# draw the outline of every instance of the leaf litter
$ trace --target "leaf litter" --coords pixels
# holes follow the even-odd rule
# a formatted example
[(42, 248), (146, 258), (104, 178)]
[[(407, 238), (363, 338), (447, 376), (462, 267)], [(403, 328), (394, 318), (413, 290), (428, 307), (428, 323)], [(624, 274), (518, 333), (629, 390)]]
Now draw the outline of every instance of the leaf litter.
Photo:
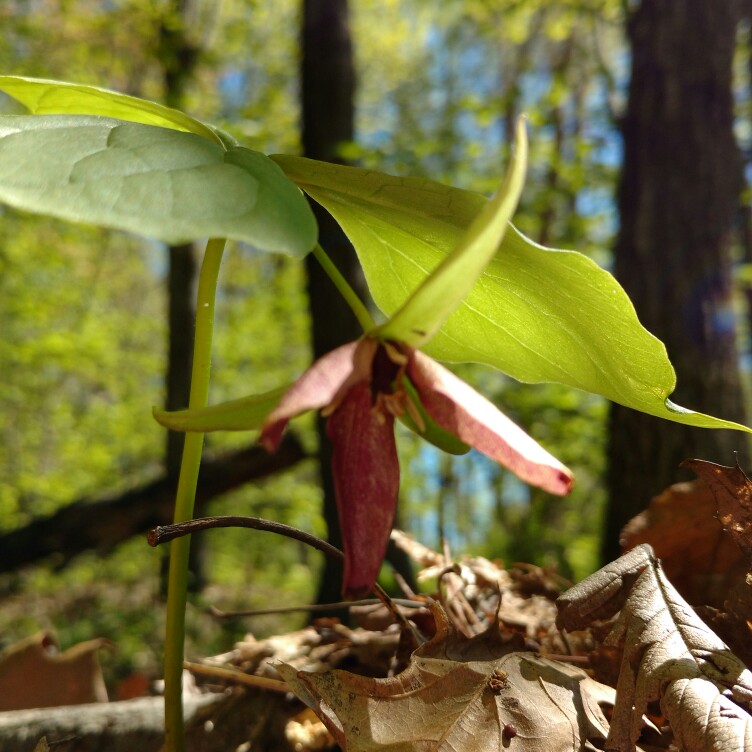
[[(454, 752), (516, 749), (522, 752), (568, 750), (732, 752), (752, 749), (752, 673), (673, 587), (651, 547), (643, 543), (562, 594), (562, 580), (553, 573), (531, 565), (503, 566), (479, 557), (452, 558), (451, 553), (434, 551), (396, 531), (393, 538), (422, 568), (417, 580), (433, 590), (431, 597), (410, 593), (398, 606), (425, 640), (418, 648), (400, 658), (401, 630), (382, 605), (353, 606), (351, 616), (360, 626), (349, 628), (335, 619), (318, 619), (300, 632), (256, 641), (251, 634), (229, 653), (208, 660), (211, 664), (235, 667), (247, 673), (281, 679), (307, 710), (288, 703), (286, 735), (290, 750), (340, 749), (350, 752)], [(714, 614), (719, 625), (730, 616), (725, 609), (701, 609), (702, 614)], [(751, 583), (742, 580), (747, 590), (735, 596), (746, 613)]]

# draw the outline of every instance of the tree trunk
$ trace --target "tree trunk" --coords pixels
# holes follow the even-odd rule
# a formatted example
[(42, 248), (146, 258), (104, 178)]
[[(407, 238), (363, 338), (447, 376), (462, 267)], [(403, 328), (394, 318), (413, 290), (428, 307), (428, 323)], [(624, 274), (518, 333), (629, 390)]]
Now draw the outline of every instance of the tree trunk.
[[(642, 323), (665, 343), (679, 379), (674, 401), (687, 407), (737, 421), (745, 422), (733, 312), (730, 249), (733, 219), (741, 186), (741, 161), (733, 130), (732, 64), (740, 6), (733, 0), (683, 0), (643, 0), (627, 24), (633, 52), (628, 108), (623, 121), (624, 162), (618, 196), (621, 225), (616, 244), (616, 276), (631, 297)], [(657, 419), (614, 404), (611, 410), (607, 477), (609, 500), (603, 555), (607, 561), (617, 556), (619, 533), (625, 522), (644, 508), (652, 497), (681, 477), (676, 465), (691, 456), (732, 465), (735, 451), (747, 451), (747, 438), (737, 432), (696, 429)]]
[[(353, 139), (355, 76), (347, 0), (305, 0), (303, 4), (301, 82), (303, 153), (310, 158), (341, 163), (340, 147)], [(337, 347), (357, 338), (363, 334), (359, 323), (315, 258), (310, 254), (306, 260), (307, 283), (314, 359)], [(368, 300), (368, 291), (356, 254), (341, 228), (321, 206), (312, 204), (319, 227), (319, 239), (326, 252), (361, 299)], [(342, 549), (342, 542), (331, 468), (332, 447), (325, 430), (325, 421), (319, 417), (317, 423), (321, 482), (324, 496), (323, 509), (330, 543)], [(343, 565), (327, 556), (318, 589), (317, 603), (340, 601)], [(417, 587), (409, 558), (398, 548), (389, 544), (386, 557), (412, 587)]]
[[(199, 264), (197, 248), (192, 242), (169, 247), (169, 261), (167, 278), (168, 302), (168, 351), (165, 407), (168, 411), (182, 409), (188, 406), (190, 391), (195, 321), (195, 300), (198, 283)], [(160, 20), (158, 58), (162, 67), (165, 105), (181, 110), (183, 104), (185, 88), (193, 75), (199, 58), (199, 47), (191, 41), (184, 20), (191, 12), (192, 0), (173, 0)], [(184, 442), (184, 433), (168, 431), (166, 441), (165, 469), (174, 486), (176, 493)], [(200, 592), (205, 584), (203, 557), (204, 544), (202, 538), (194, 538), (191, 542), (189, 565), (189, 591)], [(165, 554), (162, 583), (166, 593), (168, 555)]]
[[(305, 0), (303, 6), (301, 84), (302, 110), (302, 143), (304, 156), (327, 161), (341, 162), (338, 152), (339, 145), (353, 139), (355, 77), (347, 0)], [(352, 312), (313, 256), (309, 254), (306, 265), (313, 353), (315, 359), (336, 347), (359, 337), (362, 332)], [(313, 207), (319, 226), (320, 242), (350, 284), (362, 295), (365, 287), (357, 260), (351, 246), (341, 229), (323, 209), (314, 203)], [(319, 417), (317, 423), (321, 482), (324, 496), (323, 509), (330, 542), (341, 549), (342, 543), (331, 469), (332, 448), (325, 430), (325, 421)], [(340, 562), (327, 557), (319, 585), (317, 603), (339, 601), (343, 570)]]

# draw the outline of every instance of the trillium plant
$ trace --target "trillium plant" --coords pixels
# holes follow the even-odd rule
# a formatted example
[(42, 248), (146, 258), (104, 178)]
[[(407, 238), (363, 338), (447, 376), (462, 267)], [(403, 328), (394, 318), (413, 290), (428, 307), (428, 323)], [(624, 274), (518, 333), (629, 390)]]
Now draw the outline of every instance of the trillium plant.
[(328, 417), (327, 433), (333, 444), (333, 472), (345, 554), (344, 595), (355, 599), (370, 593), (381, 565), (396, 510), (399, 481), (399, 470), (394, 435), (394, 419), (409, 416), (421, 434), (427, 429), (424, 414), (440, 428), (514, 471), (520, 478), (553, 493), (566, 494), (572, 485), (572, 475), (566, 468), (480, 394), (427, 355), (401, 344), (367, 337), (332, 351), (313, 364), (284, 396), (264, 422), (260, 441), (273, 452), (278, 446), (285, 426), (290, 418), (306, 410), (321, 408)]
[[(0, 89), (26, 107), (30, 114), (0, 116), (0, 200), (16, 208), (137, 233), (171, 244), (209, 238), (200, 273), (191, 392), (186, 410), (153, 413), (163, 426), (187, 433), (175, 507), (175, 522), (191, 520), (205, 431), (254, 429), (269, 452), (277, 448), (288, 421), (305, 411), (322, 410), (334, 448), (333, 471), (345, 552), (344, 594), (356, 598), (373, 589), (395, 515), (399, 486), (399, 470), (394, 435), (395, 418), (441, 449), (459, 454), (475, 448), (531, 484), (555, 494), (567, 494), (573, 483), (572, 473), (491, 403), (438, 362), (481, 362), (524, 382), (556, 382), (592, 392), (658, 417), (700, 427), (750, 431), (747, 427), (682, 408), (669, 401), (676, 379), (662, 343), (642, 327), (626, 294), (612, 276), (580, 253), (541, 248), (509, 224), (523, 188), (527, 155), (525, 123), (518, 123), (514, 152), (498, 192), (491, 198), (417, 178), (404, 178), (287, 155), (267, 156), (247, 148), (217, 128), (159, 104), (94, 87), (13, 76), (0, 76)], [(248, 243), (258, 250), (302, 257), (313, 252), (363, 325), (363, 336), (317, 359), (292, 385), (218, 405), (207, 405), (215, 292), (221, 260), (227, 239)], [(165, 725), (168, 750), (183, 750), (181, 683), (189, 538), (171, 542), (165, 650)], [(379, 313), (376, 322), (318, 245), (316, 223), (303, 193), (329, 211), (352, 241)]]

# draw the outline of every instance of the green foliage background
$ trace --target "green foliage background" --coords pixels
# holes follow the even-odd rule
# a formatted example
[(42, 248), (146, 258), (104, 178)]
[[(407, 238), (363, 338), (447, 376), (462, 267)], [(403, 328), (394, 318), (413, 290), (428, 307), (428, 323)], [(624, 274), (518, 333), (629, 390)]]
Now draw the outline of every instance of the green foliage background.
[[(478, 191), (492, 190), (501, 172), (510, 124), (523, 109), (531, 120), (532, 167), (517, 225), (540, 242), (590, 252), (603, 263), (614, 223), (610, 201), (617, 164), (611, 108), (618, 105), (624, 73), (619, 2), (586, 0), (422, 3), (418, 0), (358, 0), (351, 5), (358, 68), (357, 139), (344, 152), (361, 164), (400, 174), (422, 175)], [(0, 208), (0, 530), (10, 530), (80, 497), (94, 498), (136, 486), (160, 474), (165, 437), (149, 413), (162, 402), (166, 351), (164, 247), (129, 236), (27, 216)], [(565, 501), (538, 494), (480, 458), (444, 457), (403, 431), (399, 441), (404, 476), (399, 523), (432, 546), (445, 534), (455, 550), (558, 566), (564, 575), (576, 579), (595, 569), (601, 513), (605, 404), (599, 399), (556, 386), (522, 388), (497, 373), (466, 366), (461, 374), (490, 396), (577, 473), (577, 490)], [(269, 153), (299, 151), (297, 87), (298, 3), (230, 0), (220, 4), (200, 1), (189, 27), (204, 51), (186, 94), (186, 110), (231, 131), (248, 146)], [(89, 553), (57, 573), (54, 553), (47, 564), (0, 578), (0, 632), (3, 644), (46, 626), (56, 628), (64, 645), (99, 634), (113, 639), (120, 648), (108, 661), (112, 681), (136, 668), (157, 676), (163, 615), (160, 593), (161, 554), (135, 539), (104, 558)], [(7, 0), (0, 9), (0, 71), (92, 83), (159, 100), (164, 94), (157, 27), (172, 11), (168, 1), (115, 0), (105, 5), (94, 0)], [(303, 264), (234, 244), (226, 253), (219, 287), (212, 403), (270, 389), (295, 377), (310, 361)], [(226, 530), (209, 533), (207, 572), (212, 583), (188, 612), (189, 656), (223, 651), (250, 625), (236, 621), (220, 625), (203, 611), (208, 603), (227, 609), (311, 602), (320, 555), (290, 541), (260, 539), (261, 533)], [(264, 515), (323, 535), (315, 467), (309, 460), (290, 473), (229, 495), (213, 504), (209, 512)], [(293, 628), (301, 617), (257, 617), (250, 626), (257, 635)], [(250, 436), (213, 434), (206, 441), (209, 453), (247, 444)], [(295, 425), (313, 450), (312, 423), (303, 419)]]

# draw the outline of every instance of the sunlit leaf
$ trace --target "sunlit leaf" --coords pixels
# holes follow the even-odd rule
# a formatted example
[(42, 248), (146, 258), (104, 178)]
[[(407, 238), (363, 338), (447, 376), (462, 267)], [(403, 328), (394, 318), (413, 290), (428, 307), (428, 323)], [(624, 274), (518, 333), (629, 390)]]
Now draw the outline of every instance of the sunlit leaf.
[(98, 87), (44, 79), (5, 75), (0, 77), (0, 90), (19, 102), (35, 115), (54, 115), (61, 114), (102, 116), (191, 132), (222, 145), (222, 139), (208, 126), (180, 111), (154, 102)]
[[(488, 364), (526, 383), (556, 382), (606, 396), (613, 401), (662, 418), (697, 426), (751, 431), (746, 426), (683, 409), (668, 400), (677, 380), (663, 344), (641, 326), (631, 302), (614, 277), (578, 252), (548, 249), (535, 244), (510, 225), (496, 254), (465, 299), (423, 349), (437, 359)], [(293, 180), (338, 220), (356, 248), (375, 302), (387, 316), (394, 314), (430, 273), (450, 254), (487, 203), (483, 196), (418, 178), (400, 178), (368, 170), (323, 163), (298, 157), (275, 155), (274, 159)]]
[(303, 255), (315, 244), (316, 222), (302, 194), (266, 156), (242, 147), (224, 149), (216, 143), (191, 133), (100, 117), (61, 115), (57, 116), (8, 116), (0, 118), (0, 200), (17, 208), (138, 233), (173, 244), (208, 237), (223, 237), (245, 241), (263, 250)]

